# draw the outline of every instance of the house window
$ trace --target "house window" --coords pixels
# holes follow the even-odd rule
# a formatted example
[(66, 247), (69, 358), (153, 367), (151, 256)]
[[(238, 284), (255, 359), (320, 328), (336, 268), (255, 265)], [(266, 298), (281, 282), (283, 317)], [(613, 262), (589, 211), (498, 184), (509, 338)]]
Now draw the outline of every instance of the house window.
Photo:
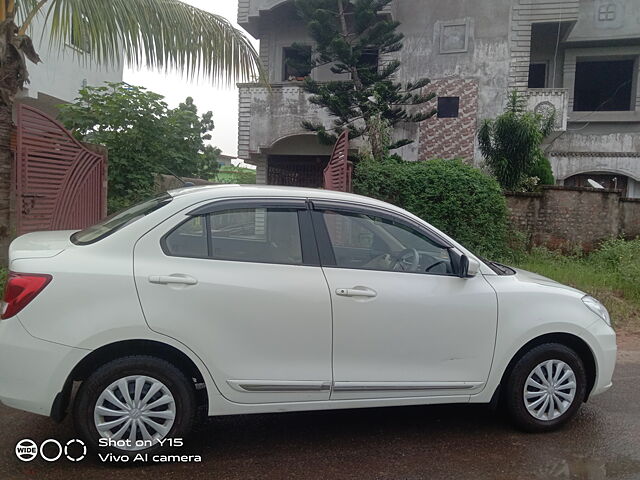
[(377, 73), (379, 64), (379, 54), (378, 50), (374, 49), (365, 49), (360, 57), (361, 63), (364, 67), (364, 68), (373, 73)]
[(283, 48), (283, 81), (300, 81), (309, 76), (311, 72), (310, 66), (311, 62), (312, 51), (310, 46), (293, 46)]
[(598, 12), (598, 20), (602, 22), (607, 22), (616, 20), (617, 12), (617, 5), (613, 3), (607, 3), (600, 6)]
[(440, 26), (440, 54), (459, 53), (467, 52), (469, 47), (469, 22), (465, 20), (463, 21), (459, 21), (443, 22)]
[(457, 118), (459, 115), (459, 97), (438, 97), (438, 103), (437, 112), (438, 118)]
[(608, 60), (606, 61), (578, 61), (576, 67), (576, 76), (574, 96), (574, 111), (629, 111), (634, 109), (632, 102), (632, 93), (634, 82), (634, 72), (635, 60)]
[(528, 88), (546, 88), (547, 65), (544, 63), (536, 63), (530, 65), (529, 69), (529, 73)]
[(72, 21), (72, 28), (70, 40), (71, 46), (84, 53), (90, 53), (91, 47), (90, 41), (88, 37), (89, 33), (89, 21), (87, 17), (82, 14), (79, 19), (74, 17)]

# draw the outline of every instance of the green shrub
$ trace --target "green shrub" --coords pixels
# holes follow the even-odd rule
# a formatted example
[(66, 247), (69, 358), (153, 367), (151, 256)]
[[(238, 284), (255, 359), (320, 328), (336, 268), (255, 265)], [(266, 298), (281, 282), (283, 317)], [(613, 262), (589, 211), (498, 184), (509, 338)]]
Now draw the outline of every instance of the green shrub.
[(589, 256), (589, 260), (593, 261), (595, 264), (613, 272), (619, 277), (621, 281), (640, 287), (640, 238), (629, 242), (619, 238), (617, 239), (612, 239), (603, 243), (600, 248)]
[(4, 291), (4, 289), (8, 272), (5, 268), (0, 267), (0, 294), (1, 296)]
[(537, 177), (539, 180), (538, 185), (555, 185), (555, 180), (552, 168), (549, 159), (540, 152), (540, 153), (536, 162), (528, 174), (531, 177)]
[(376, 162), (372, 160), (363, 160), (356, 165), (354, 176), (354, 189), (357, 193), (389, 202), (405, 209), (429, 222), (480, 255), (493, 256), (500, 255), (505, 247), (507, 224), (507, 212), (506, 201), (498, 182), (477, 169), (458, 160), (433, 160), (425, 162), (405, 162), (397, 157), (392, 157), (382, 162)]

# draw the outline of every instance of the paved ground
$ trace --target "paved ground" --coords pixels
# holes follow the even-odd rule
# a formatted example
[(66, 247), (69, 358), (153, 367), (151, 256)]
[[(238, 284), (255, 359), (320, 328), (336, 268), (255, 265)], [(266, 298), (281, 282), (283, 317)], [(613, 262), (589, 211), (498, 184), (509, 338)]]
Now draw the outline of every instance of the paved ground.
[(25, 437), (40, 441), (51, 437), (63, 441), (74, 437), (70, 421), (60, 426), (45, 418), (0, 407), (0, 479), (81, 479), (211, 478), (218, 479), (298, 478), (307, 480), (320, 479), (471, 479), (475, 480), (562, 479), (596, 480), (609, 479), (640, 479), (640, 337), (626, 337), (621, 343), (622, 348), (616, 372), (614, 389), (585, 405), (577, 418), (560, 432), (542, 435), (528, 435), (514, 431), (504, 419), (479, 406), (420, 407), (233, 417), (211, 420), (200, 428), (181, 453), (202, 455), (202, 463), (108, 468), (93, 457), (75, 465), (65, 460), (49, 464), (41, 460), (24, 464), (15, 458), (14, 449), (16, 442)]

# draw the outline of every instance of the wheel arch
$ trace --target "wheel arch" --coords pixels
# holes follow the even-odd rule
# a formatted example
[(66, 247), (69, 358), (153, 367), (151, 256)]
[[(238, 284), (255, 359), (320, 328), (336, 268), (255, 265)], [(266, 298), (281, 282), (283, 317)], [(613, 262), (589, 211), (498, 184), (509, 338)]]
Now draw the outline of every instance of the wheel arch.
[(51, 417), (56, 421), (60, 422), (65, 418), (71, 399), (74, 382), (86, 380), (93, 371), (112, 360), (132, 355), (147, 355), (159, 358), (172, 363), (180, 370), (193, 382), (199, 406), (208, 406), (208, 394), (204, 375), (193, 361), (186, 354), (175, 347), (159, 341), (142, 339), (120, 341), (105, 345), (89, 353), (76, 365), (69, 375), (62, 390), (55, 398), (51, 412)]
[(597, 366), (595, 356), (588, 344), (582, 339), (574, 334), (557, 332), (545, 334), (534, 338), (521, 347), (512, 358), (502, 374), (501, 379), (493, 395), (491, 403), (494, 404), (499, 400), (500, 396), (501, 388), (505, 383), (516, 363), (528, 352), (537, 346), (549, 343), (555, 343), (563, 345), (575, 351), (582, 361), (587, 375), (587, 395), (584, 401), (587, 401), (595, 385), (597, 374)]

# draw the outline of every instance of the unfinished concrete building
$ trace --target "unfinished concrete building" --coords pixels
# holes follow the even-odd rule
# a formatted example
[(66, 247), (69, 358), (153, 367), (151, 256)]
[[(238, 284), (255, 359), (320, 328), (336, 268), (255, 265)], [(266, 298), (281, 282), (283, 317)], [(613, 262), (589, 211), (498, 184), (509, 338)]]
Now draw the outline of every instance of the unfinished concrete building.
[[(428, 76), (432, 81), (430, 88), (438, 95), (432, 104), (440, 110), (437, 116), (420, 124), (402, 127), (400, 134), (415, 141), (398, 152), (408, 161), (455, 157), (478, 163), (482, 161), (475, 139), (479, 122), (502, 113), (509, 91), (519, 89), (527, 98), (528, 108), (538, 112), (555, 112), (556, 130), (546, 147), (559, 185), (586, 186), (590, 178), (606, 187), (623, 190), (625, 196), (640, 197), (640, 94), (638, 76), (640, 69), (640, 2), (632, 0), (394, 0), (380, 15), (388, 15), (400, 22), (399, 30), (405, 35), (404, 48), (397, 54), (402, 63), (397, 80), (406, 81)], [(239, 0), (239, 24), (260, 40), (260, 54), (272, 88), (257, 84), (240, 84), (239, 157), (257, 166), (259, 183), (313, 186), (322, 186), (322, 176), (331, 148), (318, 143), (315, 137), (300, 126), (303, 119), (330, 122), (327, 113), (310, 103), (301, 86), (301, 78), (308, 74), (320, 81), (333, 79), (328, 66), (310, 72), (293, 72), (287, 65), (287, 57), (298, 52), (291, 49), (293, 43), (313, 45), (291, 0)]]

